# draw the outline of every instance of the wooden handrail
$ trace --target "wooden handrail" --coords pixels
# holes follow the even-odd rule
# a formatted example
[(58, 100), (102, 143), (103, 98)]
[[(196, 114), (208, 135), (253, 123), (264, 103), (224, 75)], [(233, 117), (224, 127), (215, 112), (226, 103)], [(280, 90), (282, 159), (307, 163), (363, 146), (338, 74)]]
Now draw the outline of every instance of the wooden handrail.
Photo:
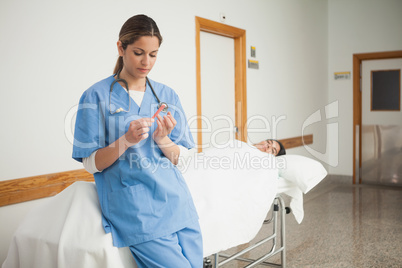
[(82, 169), (76, 170), (62, 172), (17, 179), (2, 181), (0, 181), (0, 206), (3, 206), (52, 196), (57, 194), (76, 181), (94, 181), (93, 175)]
[(285, 149), (295, 148), (296, 147), (302, 146), (306, 144), (312, 144), (313, 142), (313, 135), (311, 134), (311, 135), (302, 136), (291, 138), (278, 140), (284, 145)]

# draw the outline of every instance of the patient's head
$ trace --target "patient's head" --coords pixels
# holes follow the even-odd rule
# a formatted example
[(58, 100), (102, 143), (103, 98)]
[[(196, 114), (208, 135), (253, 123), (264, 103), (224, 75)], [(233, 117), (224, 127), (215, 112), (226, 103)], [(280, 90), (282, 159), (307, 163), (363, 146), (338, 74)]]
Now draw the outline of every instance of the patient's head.
[(286, 151), (282, 143), (277, 140), (272, 139), (269, 139), (262, 141), (259, 143), (253, 145), (260, 150), (260, 151), (275, 155), (276, 156), (285, 155), (286, 153)]

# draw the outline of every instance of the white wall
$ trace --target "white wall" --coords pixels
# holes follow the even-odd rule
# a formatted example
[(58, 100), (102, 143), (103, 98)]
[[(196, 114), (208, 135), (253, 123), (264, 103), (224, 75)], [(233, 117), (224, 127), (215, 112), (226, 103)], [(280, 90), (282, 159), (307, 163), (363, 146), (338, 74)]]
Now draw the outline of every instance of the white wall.
[[(196, 115), (195, 26), (194, 17), (198, 16), (218, 21), (220, 12), (225, 12), (227, 19), (225, 23), (247, 30), (247, 57), (250, 57), (250, 46), (256, 46), (260, 70), (247, 70), (248, 110), (249, 117), (261, 116), (271, 124), (265, 133), (250, 133), (250, 138), (255, 141), (269, 137), (285, 138), (301, 135), (303, 122), (317, 110), (323, 111), (328, 99), (328, 46), (328, 9), (327, 0), (281, 1), (269, 0), (231, 1), (227, 0), (215, 1), (211, 0), (199, 1), (173, 0), (135, 1), (121, 0), (117, 1), (81, 0), (62, 1), (48, 0), (1, 0), (0, 7), (0, 75), (2, 83), (0, 93), (1, 104), (0, 109), (2, 129), (0, 143), (0, 180), (4, 180), (83, 168), (71, 159), (72, 146), (65, 133), (65, 118), (76, 104), (83, 91), (95, 82), (111, 74), (117, 57), (116, 45), (119, 29), (126, 19), (135, 14), (144, 13), (154, 18), (158, 24), (164, 38), (157, 62), (150, 77), (174, 88), (180, 96), (188, 117)], [(4, 260), (9, 242), (19, 220), (34, 201), (21, 204), (0, 208), (0, 217), (3, 221), (0, 230), (0, 263)], [(323, 153), (325, 162), (326, 130), (324, 121), (305, 128), (305, 134), (314, 133), (314, 149)], [(304, 148), (290, 150), (290, 153), (309, 155)], [(345, 63), (331, 64), (331, 69), (344, 68)], [(252, 127), (263, 128), (262, 121), (254, 120)], [(342, 99), (333, 93), (330, 99)], [(330, 2), (337, 12), (338, 5)], [(286, 119), (274, 124), (281, 117)], [(17, 217), (10, 217), (11, 213)]]
[(331, 148), (334, 156), (334, 150), (339, 150), (339, 164), (335, 167), (329, 167), (329, 173), (333, 174), (348, 175), (352, 175), (353, 169), (353, 79), (342, 81), (334, 81), (333, 76), (334, 72), (349, 71), (352, 73), (353, 68), (352, 55), (356, 53), (381, 52), (387, 51), (402, 50), (402, 1), (398, 0), (328, 0), (328, 7), (329, 43), (328, 56), (329, 67), (328, 102), (339, 100), (339, 140), (331, 140), (330, 144), (340, 144)]

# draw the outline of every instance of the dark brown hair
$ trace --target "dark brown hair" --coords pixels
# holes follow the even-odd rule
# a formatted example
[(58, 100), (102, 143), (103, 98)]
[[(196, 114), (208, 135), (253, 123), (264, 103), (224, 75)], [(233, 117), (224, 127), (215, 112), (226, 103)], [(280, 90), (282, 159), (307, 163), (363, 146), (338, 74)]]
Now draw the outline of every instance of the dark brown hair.
[[(133, 43), (143, 36), (156, 36), (159, 41), (159, 47), (163, 40), (156, 23), (153, 19), (145, 15), (135, 15), (127, 20), (123, 25), (120, 31), (119, 36), (119, 41), (121, 41), (124, 51), (127, 47), (127, 46)], [(121, 56), (119, 56), (114, 69), (114, 75), (123, 69), (123, 60)]]

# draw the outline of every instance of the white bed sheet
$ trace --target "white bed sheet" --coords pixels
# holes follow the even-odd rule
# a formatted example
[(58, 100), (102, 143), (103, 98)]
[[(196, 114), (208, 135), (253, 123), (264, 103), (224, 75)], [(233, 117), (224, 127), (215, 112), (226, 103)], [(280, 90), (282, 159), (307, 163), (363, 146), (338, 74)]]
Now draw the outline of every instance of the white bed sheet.
[(102, 224), (100, 207), (97, 196), (95, 184), (88, 182), (76, 182), (54, 197), (48, 198), (45, 202), (34, 208), (29, 212), (18, 228), (13, 237), (6, 260), (3, 264), (3, 268), (57, 268), (86, 267), (90, 268), (123, 267), (137, 267), (128, 248), (120, 248), (113, 247), (111, 234), (105, 234)]
[(291, 211), (294, 216), (296, 221), (300, 224), (302, 221), (304, 217), (303, 198), (303, 193), (301, 189), (295, 184), (281, 177), (279, 177), (278, 182), (278, 188), (277, 190), (278, 194), (285, 194), (290, 197), (290, 202), (289, 206), (291, 209)]
[[(278, 179), (278, 171), (274, 168), (258, 168), (247, 166), (247, 162), (240, 156), (247, 157), (250, 163), (254, 161), (256, 166), (273, 157), (257, 150), (244, 147), (214, 150), (207, 150), (202, 154), (192, 158), (187, 158), (183, 173), (192, 194), (200, 219), (200, 223), (203, 234), (205, 256), (248, 242), (253, 239), (260, 229), (273, 201), (279, 190), (287, 194), (298, 187), (282, 179)], [(112, 267), (136, 267), (134, 261), (128, 248), (116, 248), (112, 246), (112, 235), (104, 233), (101, 222), (101, 213), (94, 183), (84, 182), (76, 182), (63, 191), (32, 210), (23, 221), (16, 232), (10, 246), (7, 258), (3, 264), (2, 268), (49, 268), (58, 267), (62, 268), (77, 267), (93, 268)], [(302, 199), (297, 199), (297, 206), (292, 207), (294, 213), (296, 207), (302, 208)], [(205, 161), (211, 161), (208, 165)]]
[(278, 177), (278, 171), (274, 166), (275, 158), (271, 155), (262, 152), (244, 143), (239, 142), (230, 147), (221, 149), (209, 149), (200, 154), (194, 154), (187, 158), (186, 166), (183, 170), (183, 174), (192, 194), (193, 198), (200, 220), (200, 224), (203, 235), (204, 251), (205, 256), (248, 242), (258, 233), (277, 193)]

